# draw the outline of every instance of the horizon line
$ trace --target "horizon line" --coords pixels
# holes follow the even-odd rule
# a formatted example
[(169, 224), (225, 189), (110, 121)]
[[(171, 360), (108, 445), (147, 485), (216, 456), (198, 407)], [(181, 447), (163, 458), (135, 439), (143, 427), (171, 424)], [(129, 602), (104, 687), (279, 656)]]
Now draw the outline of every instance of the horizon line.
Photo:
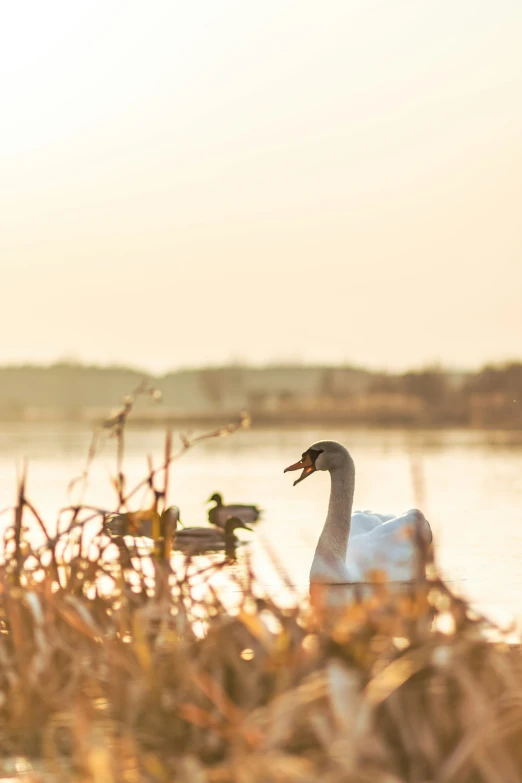
[(265, 370), (282, 368), (291, 369), (317, 369), (348, 370), (375, 375), (381, 374), (390, 375), (400, 375), (412, 372), (420, 372), (437, 371), (446, 374), (471, 374), (480, 372), (489, 367), (500, 368), (522, 364), (522, 358), (507, 359), (486, 361), (475, 367), (457, 367), (437, 362), (429, 362), (419, 365), (408, 366), (402, 369), (396, 369), (361, 365), (347, 362), (327, 363), (298, 360), (272, 360), (265, 362), (250, 362), (243, 360), (234, 360), (212, 364), (184, 365), (164, 371), (152, 371), (136, 365), (114, 362), (107, 363), (68, 358), (58, 359), (47, 362), (27, 361), (0, 363), (0, 371), (29, 369), (48, 370), (63, 367), (97, 370), (108, 370), (130, 372), (152, 378), (162, 378), (180, 373), (230, 369)]

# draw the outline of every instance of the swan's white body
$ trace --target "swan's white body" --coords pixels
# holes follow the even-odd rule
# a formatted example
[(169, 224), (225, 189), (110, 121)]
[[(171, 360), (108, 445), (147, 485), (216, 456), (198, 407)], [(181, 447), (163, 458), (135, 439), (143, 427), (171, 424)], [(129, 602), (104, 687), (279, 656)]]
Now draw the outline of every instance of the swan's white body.
[(289, 467), (293, 470), (303, 467), (303, 473), (299, 481), (317, 470), (329, 470), (331, 477), (331, 491), (327, 517), (317, 545), (310, 573), (310, 584), (341, 584), (383, 582), (410, 582), (415, 580), (422, 571), (424, 554), (432, 539), (430, 525), (420, 511), (412, 509), (399, 516), (391, 514), (377, 514), (372, 511), (352, 511), (355, 479), (355, 467), (349, 452), (340, 444), (333, 441), (320, 441), (308, 449), (301, 462)]
[[(352, 583), (380, 581), (384, 579), (389, 582), (405, 582), (414, 580), (419, 572), (419, 549), (416, 543), (420, 528), (428, 526), (428, 522), (417, 509), (412, 509), (398, 516), (392, 514), (381, 515), (370, 512), (355, 512), (352, 516), (351, 527), (348, 539), (346, 556), (341, 568), (332, 556), (328, 537), (322, 537), (321, 546), (317, 547), (310, 572), (310, 582), (332, 583), (345, 582)], [(422, 540), (428, 543), (432, 538), (421, 532)], [(331, 546), (335, 550), (335, 541)]]

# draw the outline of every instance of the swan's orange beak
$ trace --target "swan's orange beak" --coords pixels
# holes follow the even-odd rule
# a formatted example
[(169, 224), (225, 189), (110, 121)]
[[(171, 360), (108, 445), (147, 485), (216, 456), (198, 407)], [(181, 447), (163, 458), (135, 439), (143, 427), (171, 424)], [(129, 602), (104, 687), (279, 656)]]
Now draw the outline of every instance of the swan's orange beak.
[(312, 461), (310, 454), (307, 452), (301, 460), (287, 467), (284, 471), (285, 472), (293, 471), (297, 470), (302, 469), (303, 471), (301, 475), (293, 484), (294, 486), (312, 474), (316, 469)]

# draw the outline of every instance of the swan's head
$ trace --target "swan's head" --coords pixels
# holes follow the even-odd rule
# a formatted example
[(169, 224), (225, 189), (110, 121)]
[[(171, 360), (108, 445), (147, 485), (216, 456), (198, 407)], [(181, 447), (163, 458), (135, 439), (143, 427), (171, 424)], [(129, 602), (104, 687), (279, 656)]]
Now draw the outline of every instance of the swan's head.
[(302, 455), (301, 460), (287, 467), (284, 472), (302, 469), (302, 475), (294, 482), (294, 486), (317, 470), (328, 471), (332, 471), (344, 467), (347, 463), (353, 466), (353, 462), (347, 449), (341, 444), (335, 441), (324, 440), (312, 444)]
[(214, 493), (209, 499), (206, 503), (214, 502), (219, 506), (223, 505), (222, 500), (222, 495), (218, 493)]

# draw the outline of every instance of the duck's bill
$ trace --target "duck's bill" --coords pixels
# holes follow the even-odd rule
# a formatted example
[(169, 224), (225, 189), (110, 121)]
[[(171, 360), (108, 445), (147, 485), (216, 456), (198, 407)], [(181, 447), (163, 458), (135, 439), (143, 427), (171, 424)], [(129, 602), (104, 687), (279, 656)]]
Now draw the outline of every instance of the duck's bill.
[(302, 469), (302, 473), (298, 479), (293, 483), (294, 486), (312, 474), (316, 469), (309, 454), (307, 454), (304, 458), (297, 462), (287, 467), (284, 472), (296, 471)]
[(241, 523), (236, 524), (236, 529), (244, 529), (250, 532), (254, 532), (252, 528), (250, 526), (243, 522), (239, 522)]

